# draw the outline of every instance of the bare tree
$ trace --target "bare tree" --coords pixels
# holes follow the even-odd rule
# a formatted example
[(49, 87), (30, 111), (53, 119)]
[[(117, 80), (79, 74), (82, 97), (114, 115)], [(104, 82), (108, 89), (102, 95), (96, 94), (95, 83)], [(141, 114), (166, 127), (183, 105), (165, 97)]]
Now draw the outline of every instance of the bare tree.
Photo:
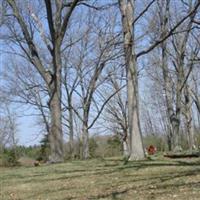
[[(184, 24), (186, 31), (183, 33), (178, 34), (172, 36), (172, 42), (175, 52), (175, 59), (173, 59), (173, 63), (175, 68), (177, 77), (176, 86), (176, 100), (175, 111), (171, 117), (171, 121), (174, 133), (173, 132), (174, 138), (174, 150), (179, 149), (180, 143), (179, 134), (180, 120), (182, 108), (181, 102), (182, 94), (183, 93), (185, 87), (185, 95), (187, 92), (187, 80), (190, 73), (192, 69), (192, 66), (189, 66), (189, 68), (188, 72), (185, 72), (185, 64), (184, 64), (186, 59), (187, 45), (193, 24), (193, 20), (194, 20), (197, 13), (198, 12), (194, 12)], [(187, 119), (192, 117), (191, 116), (190, 107), (188, 104), (190, 104), (189, 97), (185, 96), (186, 97), (185, 101), (187, 102), (186, 105), (187, 114), (186, 115), (187, 127), (189, 137), (193, 140), (191, 128), (191, 119)], [(190, 13), (194, 6), (192, 1), (189, 1), (188, 13)], [(198, 3), (198, 1), (195, 2)]]
[(134, 28), (134, 14), (135, 6), (134, 1), (130, 1), (120, 0), (119, 3), (122, 19), (122, 23), (124, 35), (124, 41), (125, 61), (127, 73), (127, 81), (128, 103), (128, 123), (130, 139), (130, 160), (137, 160), (144, 159), (145, 156), (144, 151), (141, 131), (139, 117), (139, 104), (138, 100), (139, 96), (138, 91), (137, 67), (136, 60), (135, 46), (134, 39), (135, 41)]
[[(131, 146), (131, 151), (130, 158), (131, 160), (140, 159), (144, 159), (144, 153), (139, 119), (138, 88), (138, 81), (137, 74), (138, 76), (137, 63), (137, 59), (142, 56), (154, 50), (157, 46), (161, 44), (172, 35), (174, 34), (175, 30), (189, 18), (192, 19), (196, 14), (198, 7), (199, 9), (200, 2), (198, 1), (195, 2), (188, 11), (188, 13), (183, 17), (173, 26), (168, 30), (164, 30), (163, 29), (164, 33), (160, 38), (159, 34), (155, 42), (145, 49), (135, 54), (135, 49), (136, 45), (135, 40), (135, 25), (138, 20), (147, 12), (149, 8), (155, 1), (151, 1), (140, 14), (136, 18), (134, 12), (136, 9), (135, 5), (135, 1), (130, 0), (128, 1), (123, 0), (119, 0), (119, 5), (121, 13), (122, 19), (122, 23), (124, 35), (124, 39), (125, 61), (127, 69), (128, 93), (128, 116), (129, 130)], [(178, 125), (175, 125), (175, 132), (177, 133), (178, 129)], [(189, 23), (187, 28), (190, 29), (191, 23)], [(176, 113), (179, 117), (179, 108)], [(176, 99), (180, 99), (178, 94)], [(175, 138), (175, 143), (177, 141)]]
[(0, 118), (0, 151), (1, 153), (4, 148), (8, 147), (12, 148), (14, 151), (16, 157), (16, 146), (18, 141), (17, 138), (17, 120), (16, 115), (12, 110), (10, 107), (12, 106), (5, 102), (1, 102), (1, 106), (0, 109), (1, 113)]
[(105, 116), (105, 122), (109, 121), (108, 125), (109, 127), (108, 129), (112, 131), (114, 133), (118, 135), (119, 135), (123, 145), (123, 153), (124, 157), (128, 157), (129, 155), (130, 150), (128, 136), (128, 126), (127, 107), (127, 98), (126, 93), (127, 92), (122, 89), (125, 81), (123, 79), (123, 73), (118, 73), (119, 70), (115, 69), (114, 68), (113, 74), (109, 77), (110, 81), (110, 84), (113, 90), (117, 92), (117, 94), (107, 103), (104, 114)]
[(89, 66), (87, 63), (87, 69), (84, 65), (77, 66), (78, 73), (81, 93), (80, 92), (81, 100), (82, 115), (78, 114), (78, 112), (75, 113), (79, 116), (79, 118), (82, 123), (82, 136), (83, 154), (83, 158), (85, 159), (89, 157), (89, 135), (88, 131), (94, 124), (98, 118), (102, 111), (105, 105), (108, 101), (114, 94), (112, 94), (106, 99), (102, 105), (98, 110), (97, 116), (93, 119), (89, 125), (89, 118), (92, 104), (94, 103), (94, 96), (96, 91), (103, 83), (106, 77), (102, 78), (102, 74), (104, 69), (109, 61), (117, 58), (119, 54), (118, 52), (113, 54), (112, 53), (111, 48), (113, 48), (113, 40), (109, 41), (105, 41), (104, 46), (102, 46), (102, 41), (99, 41), (100, 53), (97, 58), (94, 59), (96, 60), (91, 60), (91, 68), (88, 67)]
[(43, 79), (46, 84), (48, 88), (49, 98), (49, 104), (51, 116), (50, 137), (49, 136), (50, 142), (51, 153), (50, 160), (52, 162), (58, 162), (63, 161), (63, 136), (62, 132), (61, 111), (61, 73), (62, 69), (61, 48), (63, 41), (67, 28), (72, 13), (79, 1), (80, 0), (75, 0), (69, 3), (70, 4), (65, 4), (64, 1), (56, 1), (53, 3), (48, 0), (45, 1), (46, 13), (48, 28), (48, 33), (49, 37), (47, 37), (42, 24), (42, 21), (38, 19), (33, 11), (32, 5), (29, 5), (30, 13), (35, 23), (38, 27), (40, 36), (42, 38), (42, 42), (46, 45), (46, 49), (48, 50), (49, 54), (48, 56), (51, 61), (50, 64), (50, 70), (47, 70), (47, 67), (43, 61), (42, 54), (39, 50), (39, 46), (37, 44), (34, 40), (33, 29), (24, 17), (24, 10), (19, 8), (19, 3), (13, 0), (7, 0), (7, 2), (11, 8), (10, 13), (14, 18), (11, 19), (16, 20), (23, 34), (23, 41), (17, 36), (19, 35), (12, 34), (13, 38), (19, 45), (22, 50), (25, 54), (29, 61), (37, 70)]
[(6, 100), (19, 106), (25, 106), (28, 110), (30, 106), (35, 112), (30, 114), (35, 116), (39, 119), (42, 130), (42, 132), (49, 135), (50, 133), (49, 109), (47, 102), (48, 100), (48, 90), (45, 85), (39, 74), (37, 74), (35, 69), (30, 66), (27, 62), (23, 61), (19, 61), (16, 57), (12, 57), (12, 59), (10, 59), (10, 63), (8, 63), (6, 68), (1, 75), (2, 80), (3, 78), (4, 85), (2, 86), (2, 90), (6, 96), (10, 97)]
[[(69, 60), (66, 58), (65, 57), (64, 64), (64, 69), (63, 82), (66, 93), (66, 102), (67, 102), (66, 104), (64, 98), (63, 101), (63, 106), (68, 112), (68, 116), (65, 116), (65, 113), (63, 113), (64, 120), (65, 118), (67, 122), (67, 126), (69, 130), (69, 153), (71, 158), (74, 158), (75, 153), (74, 144), (74, 120), (75, 114), (73, 108), (74, 110), (73, 96), (78, 85), (79, 84), (78, 75), (73, 67), (74, 66), (69, 65)], [(68, 54), (67, 53), (68, 59), (71, 50), (70, 50)]]

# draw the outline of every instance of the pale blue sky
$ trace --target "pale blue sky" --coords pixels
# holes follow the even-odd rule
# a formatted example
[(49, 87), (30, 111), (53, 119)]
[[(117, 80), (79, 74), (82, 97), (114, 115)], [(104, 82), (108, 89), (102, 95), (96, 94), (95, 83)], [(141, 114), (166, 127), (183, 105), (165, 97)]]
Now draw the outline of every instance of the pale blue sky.
[(19, 144), (22, 145), (28, 146), (36, 144), (40, 144), (39, 143), (42, 138), (42, 134), (40, 133), (39, 135), (38, 130), (38, 129), (35, 125), (35, 117), (29, 116), (25, 116), (27, 117), (22, 117), (18, 118), (18, 128), (17, 137), (19, 140)]

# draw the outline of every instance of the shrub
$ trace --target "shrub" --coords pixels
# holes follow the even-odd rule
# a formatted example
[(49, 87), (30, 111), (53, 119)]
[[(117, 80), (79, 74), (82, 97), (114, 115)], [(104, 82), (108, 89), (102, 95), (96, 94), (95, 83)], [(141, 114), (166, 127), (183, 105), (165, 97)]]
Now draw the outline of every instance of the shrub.
[(5, 166), (15, 166), (19, 165), (17, 152), (16, 151), (15, 149), (5, 149), (2, 156), (2, 165)]
[(48, 135), (43, 136), (45, 137), (40, 141), (41, 146), (39, 151), (38, 154), (37, 158), (35, 158), (39, 161), (43, 161), (46, 162), (48, 160), (50, 152), (50, 146), (49, 142)]
[(109, 138), (108, 137), (107, 144), (107, 155), (105, 156), (118, 156), (122, 155), (122, 151), (123, 147), (122, 148), (122, 143), (119, 138), (119, 137), (115, 135), (113, 136)]
[(89, 154), (91, 158), (97, 157), (96, 156), (96, 150), (98, 147), (98, 145), (95, 139), (96, 138), (90, 138), (89, 141)]

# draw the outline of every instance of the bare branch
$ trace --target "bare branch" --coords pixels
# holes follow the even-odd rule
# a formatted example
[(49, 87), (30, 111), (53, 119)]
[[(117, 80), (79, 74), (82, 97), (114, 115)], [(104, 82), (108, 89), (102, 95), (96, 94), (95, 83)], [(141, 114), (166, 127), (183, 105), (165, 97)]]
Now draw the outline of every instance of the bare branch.
[(133, 24), (134, 24), (146, 13), (151, 6), (156, 0), (152, 0), (140, 14), (134, 19)]
[(71, 5), (70, 8), (70, 9), (66, 14), (64, 18), (63, 23), (61, 29), (61, 38), (62, 40), (66, 31), (69, 20), (72, 13), (76, 6), (79, 1), (80, 0), (74, 0)]
[(136, 58), (140, 58), (139, 57), (148, 53), (158, 46), (160, 44), (170, 37), (173, 33), (187, 18), (191, 16), (195, 13), (196, 13), (196, 12), (200, 5), (200, 1), (198, 1), (198, 2), (190, 12), (184, 17), (172, 28), (171, 29), (165, 36), (157, 41), (145, 50), (142, 51), (136, 54)]
[(124, 85), (121, 87), (108, 97), (103, 104), (99, 110), (98, 114), (97, 115), (92, 122), (88, 128), (89, 129), (92, 127), (101, 114), (104, 109), (104, 108), (106, 105), (112, 98), (113, 97), (122, 89), (127, 85)]

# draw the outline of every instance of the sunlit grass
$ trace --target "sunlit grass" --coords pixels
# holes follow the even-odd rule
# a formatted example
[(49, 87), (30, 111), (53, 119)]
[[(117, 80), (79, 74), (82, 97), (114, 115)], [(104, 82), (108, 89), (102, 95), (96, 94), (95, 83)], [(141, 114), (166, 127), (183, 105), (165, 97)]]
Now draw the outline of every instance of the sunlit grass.
[(0, 199), (5, 200), (26, 200), (31, 199), (35, 200), (78, 199), (82, 200), (87, 199), (123, 199), (127, 200), (144, 199), (183, 199), (187, 200), (194, 199), (199, 199), (200, 195), (200, 159), (176, 160), (162, 159), (158, 158), (152, 160), (136, 162), (130, 162), (124, 166), (122, 159), (114, 158), (109, 158), (111, 159), (99, 160), (79, 161), (67, 162), (63, 164), (45, 165), (37, 167), (0, 168)]

